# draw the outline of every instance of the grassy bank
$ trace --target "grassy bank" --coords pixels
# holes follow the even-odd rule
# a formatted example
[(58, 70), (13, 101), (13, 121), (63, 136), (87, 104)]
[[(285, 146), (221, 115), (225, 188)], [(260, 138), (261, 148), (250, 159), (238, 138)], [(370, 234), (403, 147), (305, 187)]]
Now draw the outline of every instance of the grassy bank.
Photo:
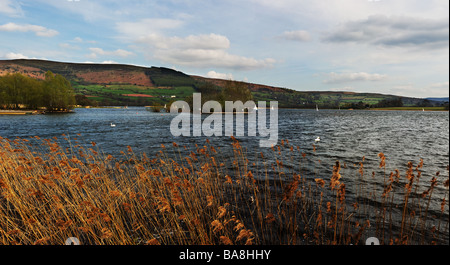
[[(336, 162), (331, 176), (304, 177), (302, 169), (307, 162), (307, 155), (286, 141), (272, 149), (274, 155), (269, 159), (262, 154), (249, 154), (258, 158), (255, 162), (249, 162), (247, 153), (236, 139), (231, 138), (232, 156), (226, 155), (207, 141), (203, 146), (162, 146), (159, 154), (154, 157), (134, 153), (131, 147), (123, 151), (120, 158), (102, 154), (95, 143), (83, 144), (72, 138), (70, 147), (64, 148), (58, 139), (4, 139), (0, 137), (0, 244), (63, 244), (68, 237), (78, 237), (82, 244), (169, 244), (174, 245), (239, 244), (318, 244), (364, 244), (366, 238), (376, 236), (384, 244), (448, 244), (448, 191), (442, 200), (440, 213), (429, 211), (432, 193), (437, 187), (448, 189), (448, 176), (433, 176), (430, 182), (419, 183), (423, 161), (414, 166), (411, 162), (406, 173), (397, 171), (379, 176), (366, 174), (364, 157), (352, 176), (341, 175), (346, 166)], [(376, 177), (383, 179), (383, 190), (375, 189), (371, 179)], [(379, 168), (385, 171), (385, 156), (379, 153)], [(350, 177), (355, 178), (353, 188), (345, 183)], [(300, 154), (300, 159), (293, 162), (294, 153)], [(447, 216), (446, 222), (434, 215)], [(348, 195), (349, 191), (356, 194), (352, 200)], [(286, 167), (289, 162), (298, 166)]]

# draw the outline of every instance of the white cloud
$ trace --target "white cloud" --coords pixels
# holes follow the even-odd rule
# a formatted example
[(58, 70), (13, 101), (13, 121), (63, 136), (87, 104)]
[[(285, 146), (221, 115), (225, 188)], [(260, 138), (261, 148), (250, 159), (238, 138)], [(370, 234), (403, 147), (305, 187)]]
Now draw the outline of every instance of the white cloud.
[(80, 37), (76, 37), (72, 40), (68, 42), (77, 43), (88, 43), (93, 44), (97, 43), (97, 41), (89, 40), (85, 40)]
[(48, 29), (42, 26), (37, 25), (25, 24), (21, 25), (14, 23), (6, 23), (8, 24), (0, 25), (0, 31), (13, 32), (33, 32), (37, 35), (35, 36), (46, 37), (52, 37), (59, 34), (60, 33), (55, 30), (51, 29)]
[(200, 68), (208, 68), (212, 67), (233, 69), (250, 70), (261, 68), (270, 67), (274, 64), (275, 60), (268, 58), (260, 60), (249, 57), (235, 55), (228, 52), (231, 47), (231, 41), (225, 36), (213, 33), (207, 34), (194, 34), (179, 36), (180, 32), (184, 32), (182, 28), (186, 25), (187, 16), (178, 16), (175, 18), (145, 18), (130, 22), (117, 22), (114, 27), (118, 33), (117, 39), (126, 42), (135, 44), (132, 47), (145, 55), (148, 60), (158, 60), (165, 64), (169, 64), (181, 66), (190, 66)]
[(232, 74), (230, 73), (218, 73), (214, 71), (210, 71), (207, 73), (207, 77), (212, 78), (219, 79), (232, 80), (234, 79)]
[(449, 87), (449, 82), (447, 81), (448, 82), (434, 83), (432, 84), (428, 87), (435, 89), (442, 89), (440, 88), (448, 89)]
[(191, 66), (201, 68), (212, 67), (247, 70), (251, 70), (259, 68), (270, 67), (274, 64), (275, 60), (271, 59), (267, 59), (259, 60), (252, 58), (231, 54), (227, 51), (231, 45), (230, 40), (225, 36), (213, 33), (207, 34), (192, 34), (184, 37), (176, 36), (167, 36), (171, 30), (178, 30), (186, 23), (182, 20), (176, 19), (145, 18), (134, 22), (120, 22), (116, 23), (116, 29), (120, 35), (116, 38), (135, 43), (134, 47), (144, 53), (149, 60), (158, 60), (175, 65)]
[(283, 39), (297, 41), (302, 41), (300, 42), (306, 41), (310, 41), (311, 39), (310, 33), (307, 31), (301, 30), (297, 30), (299, 31), (285, 31), (281, 36)]
[(86, 56), (89, 58), (95, 59), (99, 56), (115, 56), (124, 58), (129, 56), (134, 55), (134, 53), (122, 49), (118, 49), (114, 51), (106, 51), (101, 48), (96, 48), (90, 48), (89, 49), (91, 52), (92, 53)]
[(177, 65), (193, 66), (202, 68), (211, 67), (246, 70), (251, 70), (273, 66), (276, 60), (269, 58), (259, 60), (252, 58), (231, 54), (226, 51), (230, 46), (230, 42), (227, 37), (216, 34), (212, 34), (190, 35), (186, 37), (168, 37), (158, 34), (151, 34), (139, 39), (138, 43), (143, 44), (146, 52), (151, 48), (151, 56), (162, 61)]
[(79, 46), (68, 44), (70, 43), (60, 43), (59, 46), (60, 47), (64, 49), (71, 50), (79, 50), (80, 48)]
[(205, 35), (207, 34), (199, 35), (190, 35), (184, 38), (178, 37), (166, 37), (162, 35), (156, 34), (151, 34), (141, 38), (137, 41), (140, 43), (145, 43), (155, 47), (159, 49), (194, 49), (215, 50), (219, 50), (228, 49), (230, 46), (230, 41), (224, 36), (213, 34)]
[(111, 60), (106, 60), (101, 62), (87, 61), (82, 62), (85, 64), (118, 64), (118, 62)]
[(83, 19), (90, 22), (99, 21), (104, 21), (110, 19), (114, 19), (113, 11), (116, 5), (113, 3), (117, 1), (94, 1), (82, 0), (78, 1), (56, 0), (35, 0), (32, 2), (36, 2), (40, 5), (51, 6), (52, 9), (58, 10), (62, 13), (71, 13), (70, 16), (75, 16), (78, 18), (85, 18)]
[(173, 19), (165, 19), (145, 18), (147, 19), (142, 19), (136, 22), (120, 22), (116, 23), (116, 30), (120, 33), (122, 38), (127, 38), (134, 39), (138, 38), (152, 34), (157, 34), (164, 30), (173, 29), (178, 28), (184, 24), (181, 20)]
[(435, 95), (444, 97), (448, 97), (449, 95), (449, 82), (447, 81), (448, 82), (434, 83), (429, 85), (425, 87), (425, 97), (429, 97), (431, 95)]
[(0, 13), (13, 17), (23, 16), (23, 12), (21, 8), (20, 4), (17, 3), (17, 1), (5, 0), (0, 0)]
[(381, 45), (387, 47), (422, 47), (427, 49), (432, 48), (448, 48), (449, 32), (449, 26), (448, 17), (445, 19), (427, 19), (416, 17), (396, 16), (374, 15), (366, 19), (347, 22), (342, 25), (331, 33), (328, 33), (322, 40), (333, 43), (364, 43), (374, 45)]
[(197, 67), (202, 68), (213, 67), (242, 70), (253, 70), (263, 68), (272, 67), (276, 60), (270, 58), (259, 60), (251, 58), (230, 54), (223, 50), (192, 49), (167, 49), (155, 52), (155, 57), (163, 61), (181, 65)]
[(30, 58), (20, 53), (16, 53), (10, 52), (6, 54), (3, 57), (6, 59), (12, 60), (15, 59), (28, 59)]
[(353, 73), (343, 73), (339, 74), (333, 72), (328, 74), (328, 79), (324, 80), (323, 82), (327, 84), (331, 84), (344, 83), (360, 81), (380, 81), (385, 80), (387, 79), (387, 75), (377, 74), (371, 74), (363, 72)]
[(357, 0), (342, 0), (340, 1), (332, 0), (310, 1), (288, 0), (248, 0), (256, 5), (264, 8), (273, 14), (277, 14), (286, 18), (291, 18), (297, 22), (299, 18), (317, 25), (331, 25), (337, 22), (366, 19), (370, 15), (383, 14), (387, 16), (402, 14), (407, 14), (414, 17), (433, 18), (444, 17), (448, 19), (449, 2), (440, 0), (431, 0), (427, 1), (419, 0), (398, 0), (394, 1), (384, 0), (379, 1)]
[(412, 83), (400, 84), (392, 86), (389, 91), (393, 94), (401, 95), (405, 95), (413, 93), (415, 97), (420, 97), (424, 98), (431, 97), (449, 97), (449, 82), (443, 82), (441, 83), (436, 83), (421, 85), (414, 84)]
[(111, 60), (107, 60), (100, 63), (104, 64), (118, 64), (118, 62)]
[(341, 92), (354, 92), (357, 90), (353, 87), (349, 86), (344, 86), (346, 87), (331, 88), (329, 89), (330, 91)]

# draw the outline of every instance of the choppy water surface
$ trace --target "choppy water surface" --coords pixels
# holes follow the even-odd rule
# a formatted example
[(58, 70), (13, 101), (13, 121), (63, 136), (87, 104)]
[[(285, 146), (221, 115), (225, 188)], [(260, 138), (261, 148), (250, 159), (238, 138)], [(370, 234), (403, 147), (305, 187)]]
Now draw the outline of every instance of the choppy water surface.
[[(312, 144), (317, 136), (321, 136), (321, 141), (317, 143), (315, 156), (325, 162), (338, 160), (348, 163), (358, 163), (364, 155), (367, 161), (378, 160), (377, 153), (382, 152), (387, 156), (387, 166), (398, 167), (406, 166), (408, 160), (417, 163), (421, 157), (425, 162), (424, 170), (433, 173), (440, 171), (445, 173), (449, 160), (449, 112), (394, 111), (354, 111), (322, 110), (318, 112), (311, 110), (279, 110), (279, 144), (282, 139), (287, 139), (291, 145), (298, 147), (305, 152), (312, 151)], [(0, 136), (12, 139), (17, 137), (24, 138), (38, 136), (42, 138), (60, 137), (64, 134), (72, 138), (77, 137), (88, 142), (95, 141), (105, 153), (117, 154), (121, 151), (125, 151), (127, 146), (131, 146), (135, 152), (157, 153), (160, 149), (161, 144), (169, 145), (175, 142), (181, 145), (191, 146), (195, 144), (203, 145), (207, 137), (172, 137), (169, 127), (174, 115), (148, 112), (143, 108), (133, 107), (126, 109), (76, 109), (76, 113), (70, 114), (23, 116), (10, 116), (0, 115)], [(259, 137), (237, 137), (249, 153), (265, 151), (271, 148), (259, 148)], [(229, 146), (231, 142), (229, 137), (209, 137), (214, 146)], [(110, 127), (111, 122), (117, 127)]]
[[(320, 177), (326, 179), (330, 177), (332, 167), (336, 160), (347, 166), (341, 173), (349, 185), (358, 175), (359, 162), (365, 157), (364, 169), (368, 178), (376, 171), (378, 177), (380, 173), (378, 153), (383, 152), (386, 157), (386, 169), (388, 173), (397, 169), (404, 175), (409, 161), (417, 165), (422, 157), (424, 161), (423, 182), (428, 186), (429, 181), (439, 170), (440, 174), (438, 180), (441, 184), (448, 177), (449, 151), (449, 112), (388, 111), (308, 110), (279, 110), (279, 145), (282, 140), (288, 140), (296, 152), (288, 152), (283, 162), (288, 170), (295, 170), (302, 152), (306, 153), (308, 162), (303, 164), (303, 174), (307, 177)], [(144, 152), (149, 156), (156, 154), (161, 148), (161, 143), (170, 147), (174, 141), (179, 145), (194, 148), (195, 144), (204, 145), (207, 137), (173, 137), (170, 132), (170, 124), (175, 115), (166, 113), (153, 113), (138, 107), (131, 107), (127, 109), (77, 109), (71, 114), (21, 116), (10, 116), (0, 115), (0, 136), (9, 139), (37, 136), (43, 138), (60, 137), (64, 133), (70, 140), (75, 138), (84, 143), (96, 142), (98, 147), (105, 153), (120, 157), (120, 151), (126, 151), (127, 146), (131, 146), (136, 154)], [(259, 137), (237, 137), (242, 146), (246, 148), (250, 162), (263, 152), (268, 160), (274, 159), (275, 152), (270, 148), (259, 148)], [(211, 144), (222, 149), (224, 157), (234, 155), (226, 148), (231, 148), (231, 137), (210, 137)], [(448, 191), (440, 185), (434, 194), (431, 207), (436, 215), (440, 212), (440, 203), (443, 197), (448, 195)], [(318, 144), (313, 141), (318, 135), (322, 139)], [(382, 181), (382, 176), (372, 181)], [(117, 127), (110, 127), (111, 122)], [(315, 144), (316, 152), (312, 151)]]

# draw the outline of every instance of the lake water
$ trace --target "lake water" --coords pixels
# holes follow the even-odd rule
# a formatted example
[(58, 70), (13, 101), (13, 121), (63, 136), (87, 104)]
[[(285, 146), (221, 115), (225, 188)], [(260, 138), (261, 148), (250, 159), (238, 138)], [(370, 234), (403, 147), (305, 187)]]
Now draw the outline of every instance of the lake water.
[[(437, 171), (441, 172), (439, 179), (440, 186), (436, 189), (431, 206), (436, 214), (440, 211), (440, 202), (446, 194), (448, 200), (448, 190), (442, 187), (442, 182), (448, 178), (449, 150), (449, 112), (396, 111), (302, 110), (280, 109), (278, 113), (279, 118), (279, 145), (282, 140), (288, 140), (299, 152), (290, 153), (291, 158), (284, 160), (286, 167), (295, 170), (295, 163), (289, 165), (290, 159), (300, 159), (301, 152), (305, 152), (310, 162), (306, 164), (304, 175), (311, 178), (318, 177), (326, 179), (330, 177), (333, 164), (337, 160), (348, 166), (348, 175), (341, 173), (347, 182), (351, 184), (353, 178), (358, 175), (358, 164), (365, 156), (365, 170), (369, 177), (373, 171), (380, 171), (378, 153), (383, 152), (386, 157), (386, 169), (388, 173), (398, 168), (403, 177), (409, 161), (417, 165), (422, 157), (424, 161), (423, 174), (424, 183), (428, 186), (430, 179)], [(126, 109), (103, 108), (95, 109), (76, 109), (74, 114), (19, 116), (0, 115), (0, 136), (4, 138), (28, 138), (34, 136), (44, 138), (59, 137), (64, 134), (71, 139), (76, 138), (85, 143), (96, 142), (99, 149), (106, 153), (120, 158), (120, 151), (126, 151), (130, 145), (135, 153), (145, 153), (150, 157), (161, 150), (161, 144), (171, 147), (173, 142), (193, 149), (196, 143), (201, 146), (205, 144), (206, 137), (172, 137), (169, 126), (175, 114), (150, 112), (140, 107), (130, 107)], [(263, 152), (269, 161), (275, 154), (271, 148), (259, 148), (259, 137), (236, 137), (247, 151), (247, 155), (250, 161)], [(209, 137), (213, 145), (222, 149), (225, 156), (233, 154), (226, 148), (231, 148), (231, 137)], [(322, 139), (318, 144), (313, 141), (318, 135)], [(317, 149), (313, 152), (313, 143)], [(110, 127), (111, 122), (117, 127)], [(443, 217), (448, 219), (448, 213)]]
[[(358, 163), (364, 155), (367, 161), (378, 160), (377, 154), (382, 151), (387, 158), (388, 166), (398, 167), (405, 166), (409, 160), (416, 163), (423, 157), (425, 165), (424, 169), (432, 173), (439, 171), (445, 173), (449, 160), (449, 112), (393, 111), (380, 111), (316, 110), (287, 110), (279, 109), (279, 131), (278, 144), (283, 139), (287, 139), (291, 145), (297, 146), (304, 152), (312, 151), (312, 145), (318, 135), (322, 140), (316, 144), (316, 156), (324, 161), (329, 160), (341, 160), (348, 163)], [(24, 138), (38, 136), (42, 138), (61, 137), (62, 133), (72, 138), (77, 137), (88, 142), (95, 141), (105, 153), (118, 154), (130, 145), (136, 153), (156, 154), (160, 149), (161, 144), (170, 145), (175, 141), (180, 145), (191, 146), (195, 144), (203, 145), (207, 137), (172, 137), (170, 130), (170, 124), (175, 115), (167, 113), (153, 113), (139, 107), (130, 107), (126, 109), (101, 108), (97, 109), (76, 109), (74, 114), (64, 114), (21, 116), (0, 115), (0, 136), (12, 139), (17, 137)], [(238, 137), (242, 145), (248, 148), (249, 153), (269, 150), (271, 148), (259, 148), (260, 137), (245, 137)], [(217, 146), (229, 146), (231, 142), (230, 137), (208, 137)], [(111, 122), (117, 127), (110, 127)]]

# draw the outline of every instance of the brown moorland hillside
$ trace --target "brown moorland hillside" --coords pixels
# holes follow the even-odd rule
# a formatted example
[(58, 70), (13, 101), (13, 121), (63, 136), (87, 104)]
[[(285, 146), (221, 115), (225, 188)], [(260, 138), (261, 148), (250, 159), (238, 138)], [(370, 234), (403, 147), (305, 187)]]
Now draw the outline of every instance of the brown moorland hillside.
[[(225, 87), (228, 80), (208, 78), (199, 76), (189, 75), (172, 69), (161, 67), (147, 67), (119, 64), (72, 63), (30, 59), (19, 59), (17, 60), (0, 60), (0, 77), (9, 73), (19, 73), (42, 80), (47, 71), (62, 75), (72, 84), (76, 94), (88, 96), (103, 105), (134, 105), (138, 106), (166, 104), (174, 99), (178, 100), (186, 98), (206, 83), (215, 90), (221, 90)], [(246, 82), (239, 82), (252, 91), (253, 99), (257, 101), (270, 101), (275, 100), (279, 102), (279, 107), (290, 108), (313, 108), (317, 105), (322, 108), (366, 108), (383, 101), (392, 101), (402, 99), (404, 106), (427, 106), (431, 103), (424, 99), (372, 93), (339, 92), (333, 91), (303, 91)], [(133, 98), (124, 95), (139, 95)]]

